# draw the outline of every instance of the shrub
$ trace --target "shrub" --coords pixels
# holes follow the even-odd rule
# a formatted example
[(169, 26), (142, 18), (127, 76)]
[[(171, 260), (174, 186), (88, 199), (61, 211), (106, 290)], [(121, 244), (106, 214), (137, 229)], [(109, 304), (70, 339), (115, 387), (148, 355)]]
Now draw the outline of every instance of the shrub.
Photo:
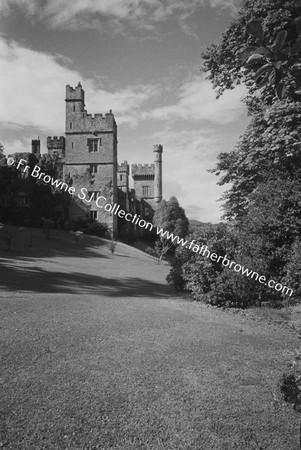
[(156, 256), (155, 257), (157, 256), (155, 249), (154, 251), (154, 248), (153, 248), (149, 246), (150, 247), (146, 247), (144, 251), (148, 254), (152, 256)]
[[(172, 285), (179, 290), (185, 290), (190, 292), (195, 300), (199, 300), (207, 301), (207, 294), (213, 289), (216, 279), (223, 269), (222, 265), (209, 259), (205, 256), (200, 255), (185, 247), (177, 247), (175, 254), (171, 264), (172, 268), (167, 278), (168, 283)], [(209, 251), (221, 255), (230, 255), (233, 251), (233, 237), (225, 224), (221, 224), (215, 225), (209, 224), (201, 228), (195, 229), (193, 233), (187, 236), (186, 240), (190, 242), (195, 241), (193, 245), (198, 245), (200, 249), (203, 245), (208, 247)]]
[(294, 290), (293, 297), (299, 300), (301, 299), (301, 261), (300, 257), (301, 253), (301, 242), (298, 240), (296, 240), (292, 247), (290, 255), (287, 263), (285, 267), (285, 275), (282, 281), (282, 284), (287, 286)]
[[(241, 273), (235, 273), (233, 269), (225, 268), (222, 264), (214, 261), (207, 257), (192, 251), (193, 248), (178, 247), (171, 263), (172, 267), (166, 281), (178, 290), (190, 292), (194, 299), (198, 301), (203, 301), (210, 304), (223, 307), (238, 307), (245, 308), (268, 300), (274, 304), (276, 300), (281, 302), (281, 295), (254, 279), (249, 278)], [(213, 225), (209, 224), (201, 229), (195, 229), (193, 233), (185, 238), (190, 242), (194, 241), (199, 247), (206, 246), (210, 252), (222, 256), (227, 255), (227, 259), (235, 261), (244, 267), (257, 272), (259, 276), (264, 274), (268, 278), (276, 279), (274, 271), (274, 262), (277, 258), (276, 252), (270, 254), (269, 258), (264, 258), (260, 252), (262, 248), (262, 241), (253, 242), (253, 247), (244, 234), (240, 235), (234, 230), (223, 224)]]
[(281, 381), (280, 389), (283, 395), (285, 401), (293, 404), (294, 409), (299, 412), (301, 412), (301, 374), (298, 370), (294, 373), (284, 374)]
[(69, 221), (66, 226), (66, 230), (67, 229), (71, 231), (81, 231), (85, 233), (86, 234), (94, 235), (100, 237), (109, 237), (110, 233), (108, 225), (106, 224), (101, 223), (93, 219), (89, 218), (85, 219), (81, 219)]
[(108, 245), (108, 247), (111, 253), (114, 254), (117, 244), (114, 240), (111, 240)]

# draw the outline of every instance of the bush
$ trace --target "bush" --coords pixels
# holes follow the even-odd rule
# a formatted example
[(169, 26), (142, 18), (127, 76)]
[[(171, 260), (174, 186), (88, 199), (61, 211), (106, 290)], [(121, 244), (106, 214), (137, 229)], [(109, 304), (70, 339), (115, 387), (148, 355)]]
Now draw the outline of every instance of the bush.
[(157, 257), (157, 255), (155, 249), (153, 247), (147, 246), (149, 247), (146, 247), (144, 251), (146, 251), (144, 252), (152, 256)]
[(283, 397), (285, 401), (291, 403), (296, 411), (301, 412), (301, 374), (298, 370), (294, 373), (284, 374), (281, 381), (280, 389), (282, 393)]
[(182, 292), (186, 290), (186, 281), (184, 277), (183, 268), (184, 264), (189, 261), (192, 256), (190, 251), (187, 249), (182, 247), (178, 247), (175, 252), (175, 254), (171, 262), (172, 267), (169, 273), (166, 278), (167, 282), (177, 290)]
[[(208, 301), (207, 294), (212, 291), (216, 279), (223, 269), (222, 265), (211, 260), (185, 247), (180, 246), (176, 249), (174, 257), (171, 262), (172, 268), (167, 278), (168, 283), (172, 285), (179, 290), (185, 290), (190, 292), (195, 300), (202, 301)], [(233, 237), (225, 224), (221, 224), (215, 225), (209, 224), (201, 228), (195, 229), (193, 233), (187, 236), (186, 240), (190, 242), (195, 241), (194, 245), (198, 245), (200, 249), (204, 245), (208, 247), (209, 251), (221, 255), (229, 254), (233, 253)]]
[(117, 244), (114, 240), (111, 240), (108, 245), (108, 247), (110, 251), (112, 254), (113, 255), (115, 251)]
[[(237, 307), (244, 308), (259, 304), (264, 301), (269, 301), (273, 303), (281, 301), (281, 295), (254, 279), (249, 278), (241, 273), (237, 273), (219, 263), (213, 261), (207, 257), (192, 251), (193, 248), (178, 247), (171, 264), (172, 267), (166, 281), (178, 290), (190, 292), (194, 299), (198, 301), (203, 301), (212, 305), (224, 307)], [(273, 270), (274, 261), (277, 255), (271, 254), (270, 259), (264, 258), (260, 252), (262, 247), (261, 242), (255, 243), (253, 240), (253, 246), (245, 240), (245, 235), (240, 235), (234, 230), (229, 228), (224, 224), (213, 225), (209, 224), (201, 229), (197, 229), (190, 235), (185, 238), (190, 242), (194, 241), (199, 247), (206, 246), (210, 252), (220, 256), (227, 255), (227, 259), (235, 261), (244, 267), (257, 272), (259, 276), (264, 274), (268, 278), (276, 279)]]
[(282, 281), (282, 284), (287, 286), (293, 289), (293, 298), (300, 300), (301, 298), (301, 261), (300, 257), (301, 253), (301, 242), (298, 240), (296, 240), (292, 247), (291, 252), (289, 256), (289, 259), (285, 267), (285, 275)]
[(81, 231), (85, 233), (86, 234), (94, 235), (100, 237), (110, 237), (110, 231), (108, 225), (106, 224), (101, 223), (93, 219), (88, 218), (86, 219), (81, 219), (69, 221), (66, 225), (66, 229), (72, 231)]

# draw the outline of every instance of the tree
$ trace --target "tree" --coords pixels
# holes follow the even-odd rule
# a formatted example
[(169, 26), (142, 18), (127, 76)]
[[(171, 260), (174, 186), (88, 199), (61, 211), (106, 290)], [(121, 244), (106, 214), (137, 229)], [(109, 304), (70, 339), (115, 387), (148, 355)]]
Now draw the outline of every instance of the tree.
[(4, 146), (0, 141), (0, 167), (3, 166), (6, 159), (4, 152)]
[[(254, 67), (261, 67), (266, 55), (262, 54), (252, 60), (250, 65), (243, 65), (244, 59), (250, 56), (250, 51), (255, 51), (259, 44), (262, 48), (261, 53), (266, 53), (265, 49), (270, 49), (273, 54), (273, 49), (283, 41), (283, 34), (278, 37), (280, 32), (286, 32), (285, 44), (287, 49), (292, 49), (298, 40), (299, 24), (296, 28), (296, 19), (301, 18), (301, 5), (299, 0), (244, 0), (237, 17), (223, 34), (219, 43), (210, 45), (202, 54), (204, 61), (202, 70), (207, 73), (217, 91), (218, 97), (227, 89), (232, 89), (240, 83), (244, 83), (248, 90), (246, 101), (250, 111), (254, 112), (266, 105), (271, 104), (278, 98), (272, 83), (264, 85), (260, 95), (256, 92), (258, 87), (254, 78)], [(291, 76), (290, 71), (284, 70), (284, 79), (290, 85), (289, 96), (296, 101), (296, 92)], [(276, 63), (278, 55), (274, 55)], [(251, 23), (255, 24), (252, 29)], [(298, 50), (297, 46), (294, 51)]]
[[(296, 286), (300, 279), (298, 275), (297, 253), (300, 249), (301, 223), (301, 141), (300, 137), (301, 127), (300, 55), (301, 51), (301, 3), (295, 0), (245, 0), (237, 17), (222, 36), (220, 43), (209, 47), (205, 52), (203, 69), (211, 80), (219, 95), (241, 83), (247, 86), (246, 101), (252, 120), (233, 152), (219, 154), (217, 166), (211, 171), (220, 177), (219, 185), (231, 183), (231, 188), (223, 195), (225, 216), (231, 226), (237, 241), (232, 257), (240, 263), (266, 276), (289, 284), (290, 279)], [(219, 304), (230, 304), (245, 305), (268, 298), (282, 298), (280, 294), (250, 280), (244, 280), (232, 271), (223, 270), (208, 287), (211, 299)], [(190, 271), (195, 292), (204, 284), (203, 280), (208, 269), (196, 261)]]
[[(169, 201), (163, 200), (159, 205), (155, 213), (153, 221), (156, 226), (180, 238), (184, 238), (188, 234), (189, 226), (189, 221), (185, 214), (184, 210), (179, 204), (177, 198), (173, 196)], [(169, 251), (174, 251), (177, 244), (164, 237), (161, 236), (159, 240), (156, 243), (156, 250), (159, 256), (159, 261)]]
[(280, 100), (288, 93), (288, 89), (291, 88), (290, 96), (300, 98), (301, 78), (301, 69), (300, 65), (301, 61), (300, 55), (301, 49), (301, 19), (300, 17), (295, 20), (297, 39), (293, 42), (287, 44), (288, 32), (284, 30), (279, 31), (272, 45), (264, 44), (264, 30), (261, 22), (257, 20), (253, 20), (247, 23), (246, 28), (246, 32), (253, 37), (257, 44), (256, 46), (249, 46), (243, 49), (239, 56), (240, 60), (245, 63), (245, 67), (250, 67), (257, 71), (254, 76), (257, 89), (267, 86), (275, 87), (277, 95)]
[[(210, 171), (221, 177), (218, 184), (223, 185), (231, 182), (231, 188), (223, 195), (225, 214), (225, 218), (239, 220), (247, 214), (250, 197), (262, 183), (268, 183), (272, 180), (279, 180), (280, 185), (287, 180), (291, 180), (297, 183), (301, 182), (301, 140), (300, 136), (301, 126), (301, 102), (278, 101), (265, 111), (260, 111), (254, 115), (246, 131), (237, 145), (235, 150), (229, 153), (221, 153), (218, 157), (218, 161), (215, 168)], [(277, 187), (277, 183), (272, 186)]]

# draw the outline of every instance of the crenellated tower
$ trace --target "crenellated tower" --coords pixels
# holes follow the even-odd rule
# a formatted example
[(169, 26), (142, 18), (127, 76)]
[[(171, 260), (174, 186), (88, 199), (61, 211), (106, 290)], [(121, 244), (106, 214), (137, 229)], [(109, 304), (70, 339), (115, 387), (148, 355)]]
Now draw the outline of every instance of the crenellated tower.
[(40, 156), (41, 152), (41, 148), (39, 136), (37, 139), (33, 139), (31, 142), (32, 148), (32, 154), (33, 154), (38, 157)]
[(153, 164), (133, 164), (131, 167), (134, 184), (135, 194), (137, 198), (141, 200), (145, 200), (151, 205), (153, 209), (156, 209), (158, 204), (162, 199), (162, 155), (163, 149), (162, 145), (154, 145), (155, 160)]
[[(75, 88), (68, 85), (66, 87), (66, 106), (65, 155), (64, 174), (70, 179), (72, 179), (73, 186), (78, 190), (82, 188), (86, 188), (88, 192), (95, 194), (95, 199), (100, 193), (111, 203), (117, 202), (117, 126), (112, 111), (105, 114), (88, 114), (85, 108), (85, 94), (80, 82)], [(91, 202), (88, 206), (90, 216), (101, 222), (108, 223), (115, 234), (117, 227), (117, 219), (115, 215), (111, 215)], [(71, 214), (71, 218), (76, 218), (77, 212), (74, 210)]]
[(50, 155), (57, 154), (63, 158), (65, 155), (65, 137), (63, 136), (54, 136), (52, 137), (47, 137), (47, 144), (48, 154), (52, 154)]

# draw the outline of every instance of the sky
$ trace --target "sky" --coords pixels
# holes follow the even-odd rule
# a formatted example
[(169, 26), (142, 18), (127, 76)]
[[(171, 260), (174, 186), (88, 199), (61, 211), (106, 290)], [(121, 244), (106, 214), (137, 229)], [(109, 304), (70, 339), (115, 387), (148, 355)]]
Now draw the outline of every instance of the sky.
[(246, 108), (241, 100), (245, 92), (243, 85), (225, 93), (218, 101), (210, 82), (200, 70), (202, 64), (201, 53), (209, 44), (218, 42), (222, 33), (236, 14), (239, 0), (0, 0), (0, 140), (4, 146), (6, 154), (31, 150), (31, 140), (39, 136), (41, 140), (42, 152), (46, 152), (46, 137), (64, 134), (65, 112), (65, 85), (76, 86), (80, 80), (85, 91), (86, 110), (90, 113), (105, 113), (112, 109), (118, 126), (118, 162), (139, 163), (153, 163), (153, 144), (163, 144), (163, 198), (176, 196), (190, 219), (216, 223), (220, 220), (222, 214), (220, 198), (226, 188), (217, 185), (217, 177), (207, 171), (215, 166), (218, 153), (232, 150), (248, 123)]

